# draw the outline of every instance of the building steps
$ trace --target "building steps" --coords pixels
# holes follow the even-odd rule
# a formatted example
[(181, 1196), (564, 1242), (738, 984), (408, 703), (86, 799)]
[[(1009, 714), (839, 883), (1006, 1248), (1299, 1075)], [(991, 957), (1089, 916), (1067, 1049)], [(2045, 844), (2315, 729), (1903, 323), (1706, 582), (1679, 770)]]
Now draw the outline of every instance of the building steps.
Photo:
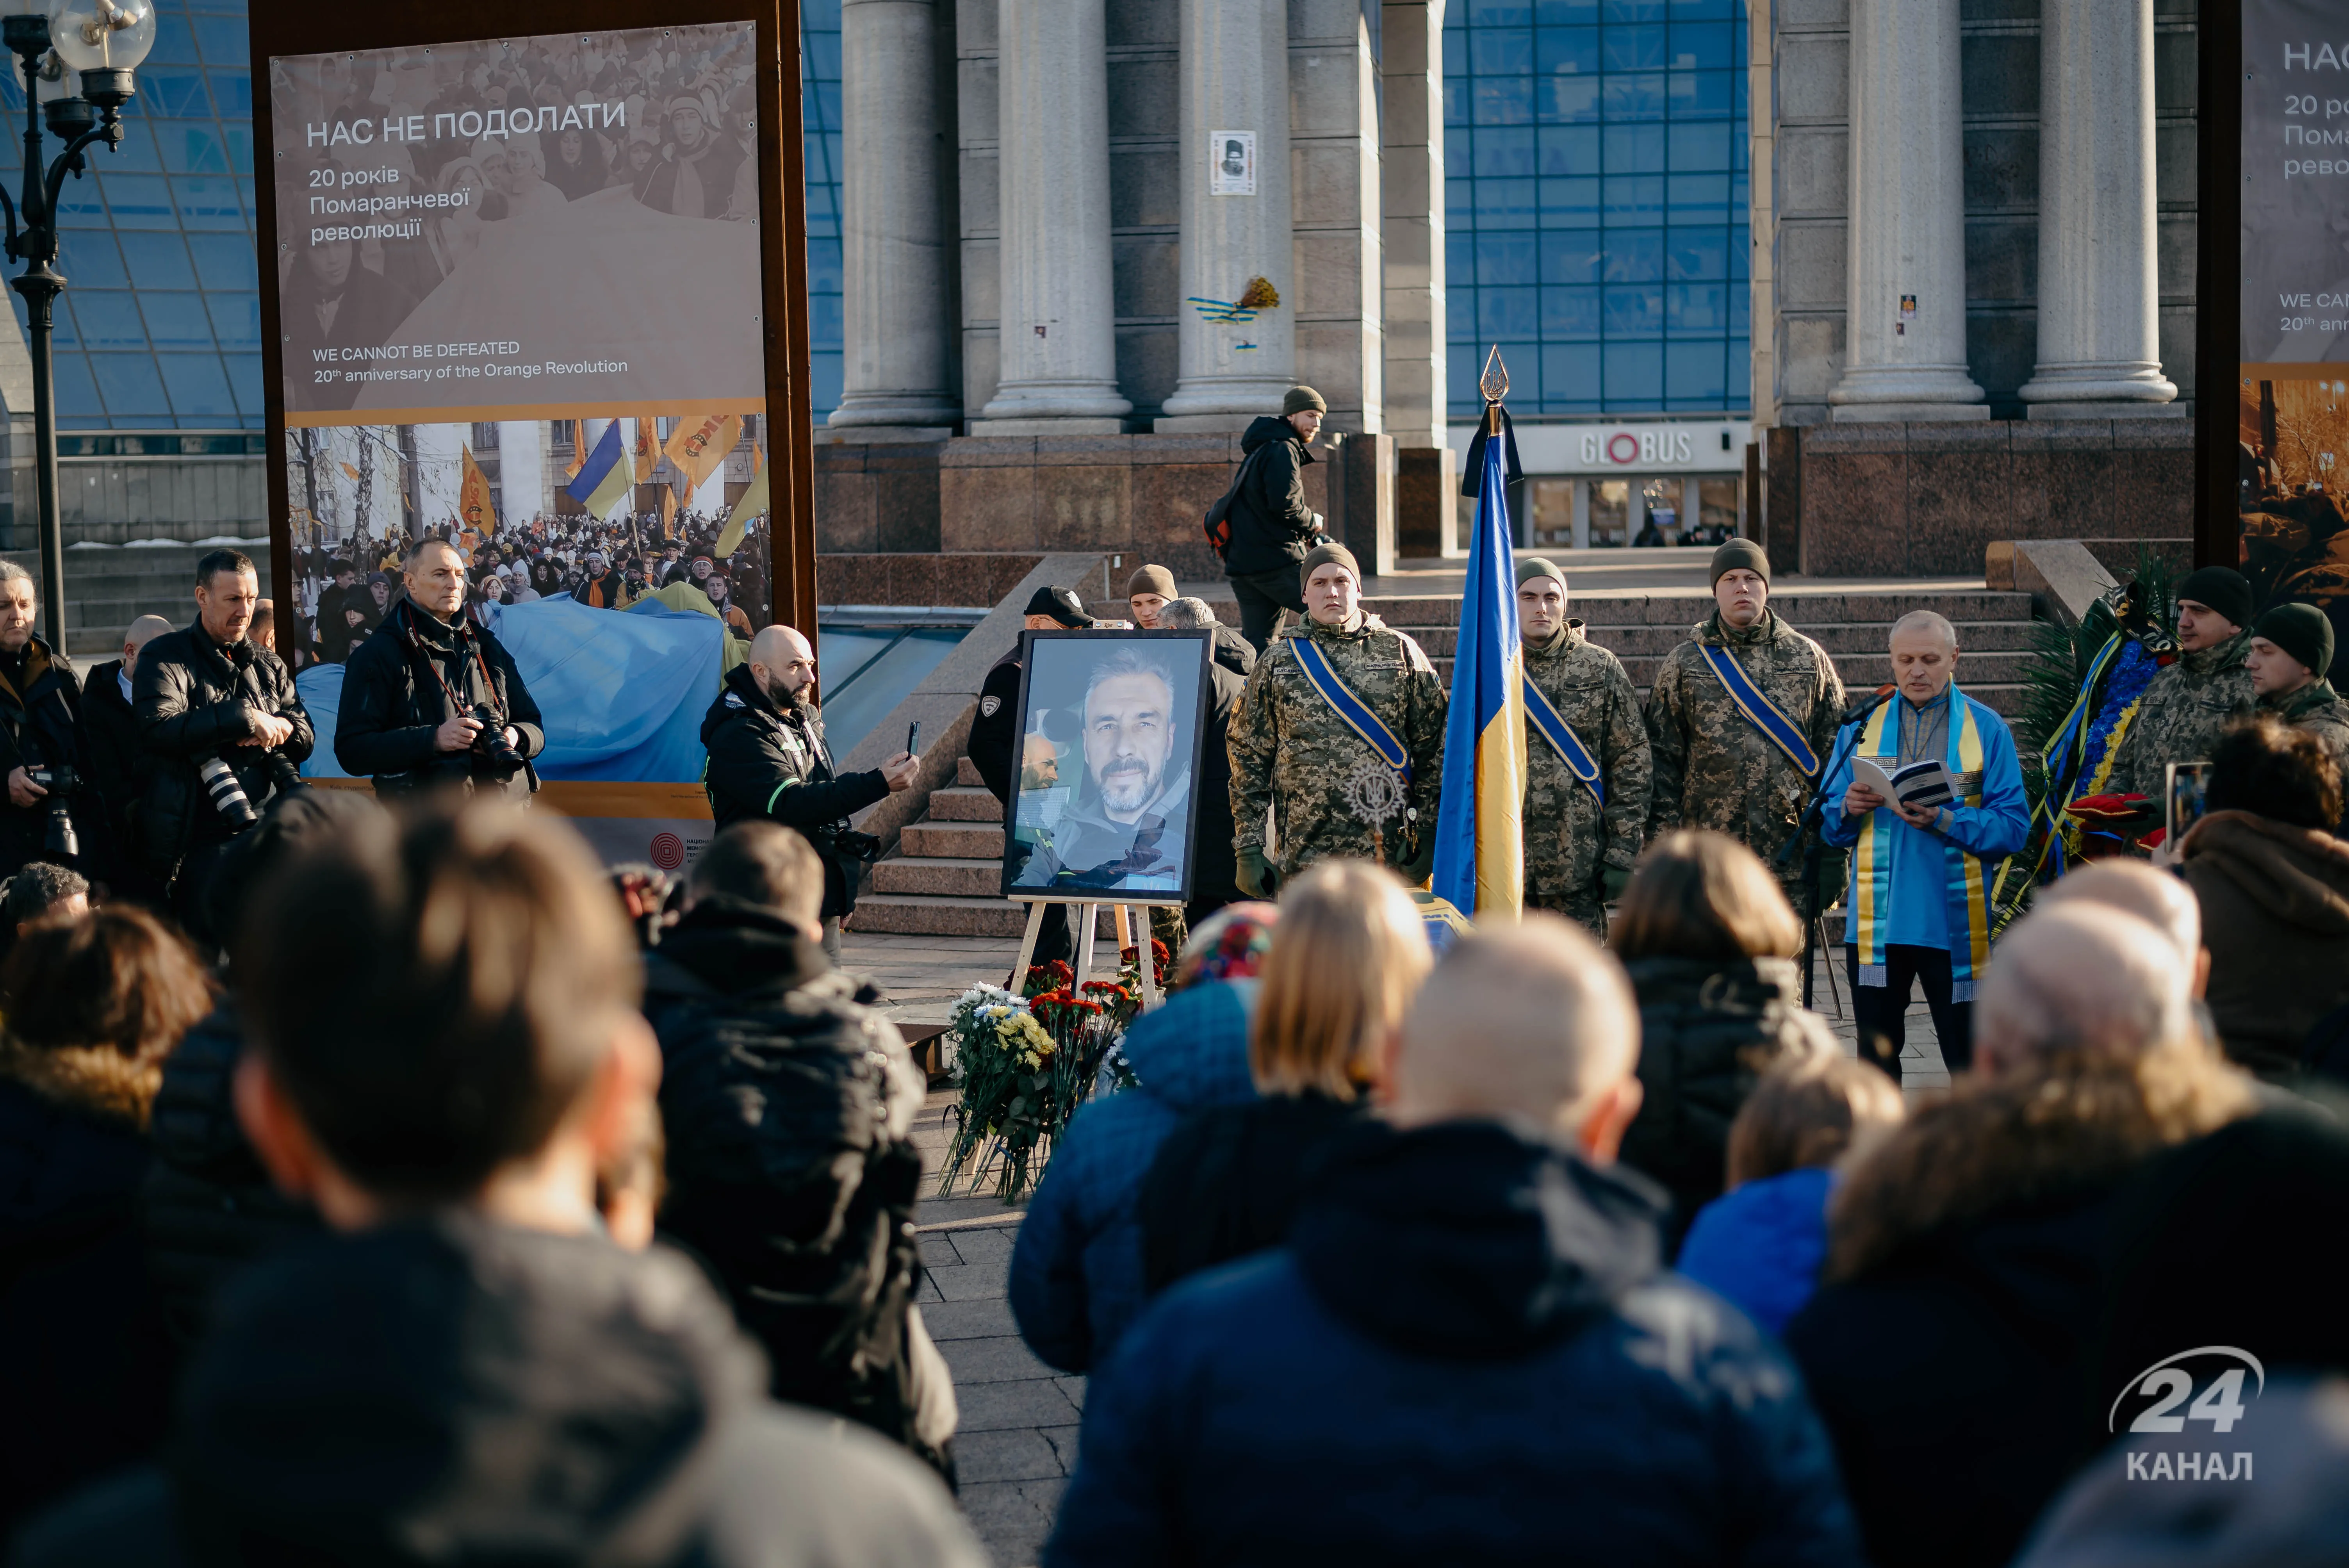
[[(848, 924), (856, 931), (928, 935), (1019, 938), (1024, 932), (1028, 906), (1004, 898), (1000, 892), (1004, 830), (1002, 806), (985, 788), (969, 758), (959, 758), (956, 784), (932, 792), (926, 816), (903, 829), (897, 851), (874, 865)], [(1099, 917), (1096, 938), (1113, 937), (1113, 919), (1104, 908)]]

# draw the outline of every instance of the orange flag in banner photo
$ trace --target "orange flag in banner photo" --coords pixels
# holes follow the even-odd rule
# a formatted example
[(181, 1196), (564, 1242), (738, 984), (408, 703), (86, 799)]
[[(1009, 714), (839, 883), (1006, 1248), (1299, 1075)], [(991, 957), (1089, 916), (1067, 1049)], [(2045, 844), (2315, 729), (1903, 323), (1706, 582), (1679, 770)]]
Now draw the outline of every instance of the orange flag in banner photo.
[(661, 490), (662, 535), (664, 541), (674, 541), (677, 536), (675, 519), (677, 501), (673, 488), (664, 486)]
[(565, 468), (566, 478), (575, 480), (584, 465), (587, 453), (584, 437), (584, 421), (575, 419), (564, 422), (570, 427), (573, 453)]
[(485, 537), (494, 536), (498, 524), (488, 480), (479, 467), (469, 447), (461, 447), (461, 479), (459, 514), (467, 527)]
[(655, 415), (649, 412), (639, 412), (636, 418), (636, 438), (633, 452), (635, 471), (638, 484), (652, 483), (656, 466), (662, 453)]
[(684, 478), (688, 490), (699, 489), (740, 439), (743, 417), (737, 412), (687, 418), (680, 422), (667, 444), (666, 455)]

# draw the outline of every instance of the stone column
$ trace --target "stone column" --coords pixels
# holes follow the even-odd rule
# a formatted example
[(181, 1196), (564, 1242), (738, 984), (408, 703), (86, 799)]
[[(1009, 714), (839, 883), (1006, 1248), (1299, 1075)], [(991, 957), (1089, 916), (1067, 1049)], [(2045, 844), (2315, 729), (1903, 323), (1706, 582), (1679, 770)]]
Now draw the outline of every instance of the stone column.
[(2158, 351), (2154, 135), (2153, 22), (2150, 0), (2046, 0), (2042, 14), (2041, 161), (2036, 370), (2020, 393), (2033, 418), (2153, 414), (2176, 399), (2177, 387), (2161, 374)]
[(935, 26), (932, 0), (843, 0), (843, 236), (844, 330), (843, 396), (828, 420), (833, 427), (936, 427), (951, 425), (961, 418), (959, 399), (950, 388), (945, 241), (941, 226)]
[[(1179, 381), (1155, 429), (1239, 428), (1253, 416), (1277, 412), (1281, 396), (1295, 380), (1295, 290), (1290, 189), (1287, 12), (1262, 0), (1183, 0), (1181, 55), (1181, 294), (1178, 310)], [(1263, 278), (1280, 297), (1243, 323), (1216, 321), (1191, 301), (1201, 298), (1237, 304), (1256, 278)], [(1245, 150), (1253, 138), (1252, 194), (1227, 190), (1244, 182), (1228, 172), (1232, 144)]]
[(1133, 405), (1118, 392), (1112, 266), (1104, 0), (999, 0), (1000, 366), (997, 391), (971, 428), (973, 434), (1118, 434)]
[(1836, 420), (1940, 420), (1988, 418), (1982, 390), (1967, 374), (1962, 150), (1961, 121), (1959, 0), (1852, 0), (1849, 49), (1851, 200), (1849, 204), (1846, 368), (1829, 397)]
[[(1384, 0), (1381, 34), (1383, 162), (1381, 175), (1385, 349), (1383, 395), (1385, 427), (1405, 452), (1444, 447), (1447, 438), (1447, 348), (1443, 94), (1443, 0)], [(1404, 456), (1405, 464), (1426, 460)]]

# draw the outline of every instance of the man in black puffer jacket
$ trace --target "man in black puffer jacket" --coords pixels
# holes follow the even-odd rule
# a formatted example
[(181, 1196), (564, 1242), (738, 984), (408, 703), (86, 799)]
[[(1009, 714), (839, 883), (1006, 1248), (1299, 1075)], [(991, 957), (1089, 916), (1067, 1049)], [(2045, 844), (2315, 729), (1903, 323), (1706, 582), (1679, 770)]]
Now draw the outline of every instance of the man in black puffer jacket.
[(1226, 572), (1241, 609), (1241, 634), (1261, 655), (1282, 608), (1305, 614), (1299, 565), (1324, 531), (1324, 519), (1308, 505), (1303, 480), (1304, 469), (1315, 461), (1310, 447), (1326, 414), (1326, 403), (1314, 388), (1299, 385), (1285, 396), (1280, 418), (1258, 417), (1242, 436), (1243, 465), (1227, 511), (1231, 540), (1225, 555)]
[(921, 1271), (912, 1222), (922, 1163), (909, 1134), (926, 1087), (895, 1027), (864, 1004), (872, 994), (829, 965), (812, 935), (824, 871), (803, 836), (771, 823), (750, 821), (722, 830), (695, 861), (685, 915), (647, 958), (646, 1010), (661, 1041), (665, 1065), (660, 1097), (669, 1161), (662, 1230), (707, 1259), (733, 1299), (739, 1321), (768, 1348), (775, 1398), (837, 1412), (896, 1439), (953, 1480), (950, 1441), (956, 1420), (951, 1378), (912, 1304)]
[(838, 959), (840, 922), (854, 908), (856, 879), (851, 869), (876, 842), (852, 832), (847, 822), (852, 814), (913, 783), (917, 760), (904, 751), (889, 757), (879, 769), (840, 776), (825, 738), (821, 710), (811, 698), (817, 673), (814, 652), (799, 631), (771, 624), (752, 638), (748, 660), (729, 673), (701, 724), (700, 736), (709, 756), (705, 782), (718, 830), (742, 820), (766, 820), (797, 830), (811, 841), (823, 862), (823, 941), (826, 955)]
[(211, 551), (197, 562), (197, 623), (155, 638), (140, 653), (134, 679), (134, 708), (151, 766), (139, 822), (140, 845), (151, 875), (166, 889), (172, 911), (190, 930), (207, 934), (202, 919), (203, 890), (219, 849), (252, 820), (233, 821), (217, 804), (203, 770), (214, 761), (224, 763), (248, 808), (255, 812), (275, 789), (287, 786), (316, 744), (312, 726), (284, 662), (246, 637), (260, 594), (254, 562), (240, 552)]
[(347, 664), (335, 740), (336, 758), (347, 773), (372, 778), (378, 796), (388, 796), (448, 786), (524, 799), (535, 790), (538, 779), (530, 760), (545, 748), (542, 715), (509, 654), (491, 631), (474, 623), (464, 609), (467, 586), (462, 556), (451, 543), (429, 537), (410, 550), (405, 568), (406, 600), (395, 604)]

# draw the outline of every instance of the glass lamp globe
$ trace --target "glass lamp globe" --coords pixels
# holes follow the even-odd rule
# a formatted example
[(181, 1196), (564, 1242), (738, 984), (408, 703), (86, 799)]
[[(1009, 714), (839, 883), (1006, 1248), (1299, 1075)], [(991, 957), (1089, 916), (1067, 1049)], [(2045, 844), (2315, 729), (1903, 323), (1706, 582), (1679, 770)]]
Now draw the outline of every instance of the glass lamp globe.
[(151, 0), (61, 0), (49, 12), (52, 45), (68, 69), (76, 71), (104, 69), (130, 70), (142, 62), (152, 46), (156, 26)]
[(45, 105), (53, 100), (74, 96), (79, 91), (78, 81), (66, 70), (56, 51), (52, 49), (41, 57), (35, 72), (36, 102)]

